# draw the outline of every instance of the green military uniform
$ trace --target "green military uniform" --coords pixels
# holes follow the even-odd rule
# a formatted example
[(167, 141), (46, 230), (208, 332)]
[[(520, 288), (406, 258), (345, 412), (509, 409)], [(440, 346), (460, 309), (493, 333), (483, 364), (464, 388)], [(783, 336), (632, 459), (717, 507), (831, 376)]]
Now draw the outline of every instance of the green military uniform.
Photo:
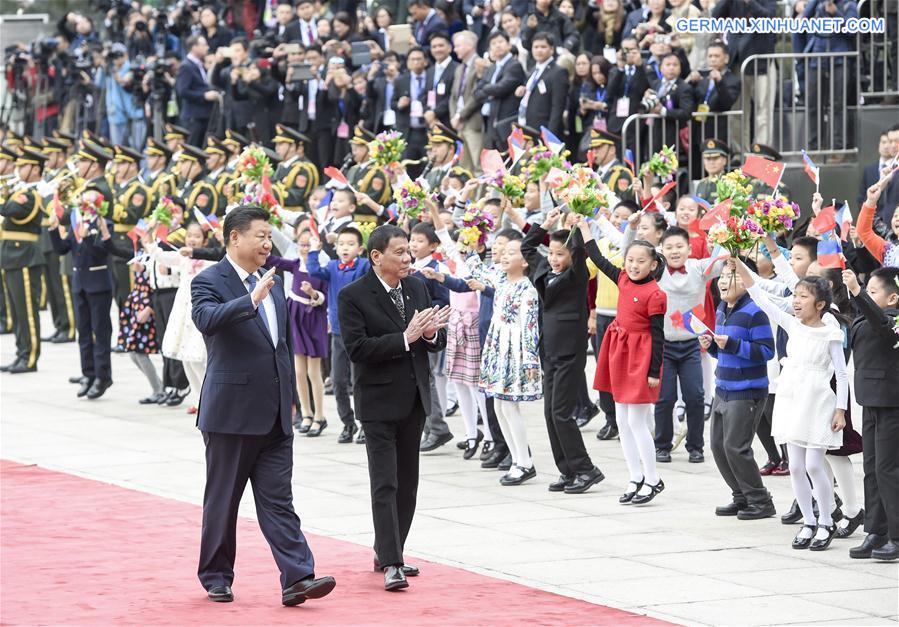
[[(136, 176), (122, 184), (114, 183), (113, 188), (113, 196), (108, 217), (113, 221), (113, 229), (112, 238), (119, 249), (131, 248), (133, 244), (127, 234), (135, 227), (139, 220), (150, 215), (152, 195), (150, 189), (141, 182)], [(115, 286), (114, 300), (121, 309), (132, 288), (131, 269), (126, 260), (116, 256), (111, 256), (110, 260)], [(122, 146), (115, 146), (114, 163), (130, 163), (139, 164), (142, 155), (135, 150)]]
[[(703, 177), (696, 186), (695, 195), (704, 200), (713, 206), (717, 203), (717, 187), (718, 175)], [(730, 150), (728, 146), (724, 141), (713, 138), (709, 138), (703, 143), (702, 154), (704, 159), (709, 157), (718, 156), (723, 157), (729, 161), (730, 157)], [(728, 172), (725, 166), (724, 173)]]
[[(772, 147), (756, 143), (752, 145), (751, 153), (755, 155), (760, 156), (770, 161), (779, 162), (783, 160), (780, 153)], [(752, 177), (751, 182), (752, 187), (751, 192), (752, 196), (767, 195), (772, 195), (774, 190), (770, 185)], [(793, 194), (787, 185), (781, 182), (778, 188), (778, 194), (790, 200)]]
[(144, 153), (147, 157), (163, 156), (167, 163), (161, 169), (149, 172), (145, 175), (140, 175), (140, 182), (149, 188), (151, 197), (150, 206), (154, 207), (163, 197), (174, 194), (178, 186), (177, 176), (169, 170), (172, 153), (164, 144), (156, 141), (153, 137), (148, 137)]
[[(320, 179), (316, 166), (303, 156), (295, 156), (282, 162), (275, 171), (272, 181), (273, 189), (278, 187), (283, 199), (281, 203), (284, 208), (293, 211), (305, 210), (308, 198), (315, 187), (319, 185)], [(310, 142), (309, 138), (288, 126), (277, 124), (273, 143), (289, 143), (304, 146)]]
[(620, 197), (631, 188), (635, 174), (625, 165), (617, 159), (616, 150), (621, 141), (620, 137), (607, 131), (591, 129), (588, 149), (595, 155), (600, 150), (612, 150), (611, 155), (616, 155), (610, 162), (602, 166), (597, 164), (597, 169), (600, 173), (603, 183), (615, 194)]
[(221, 141), (229, 153), (228, 161), (226, 167), (226, 171), (230, 174), (234, 174), (239, 161), (239, 157), (242, 151), (248, 144), (248, 140), (240, 134), (235, 132), (230, 129), (226, 129), (225, 134), (225, 138)]
[[(9, 302), (9, 296), (3, 275), (0, 272), (0, 335), (13, 332), (12, 308)], [(13, 188), (19, 182), (17, 177), (13, 172), (5, 175), (0, 176), (0, 208), (5, 203)], [(10, 167), (14, 164), (16, 157), (16, 153), (6, 145), (0, 145), (0, 159), (7, 163)], [(3, 220), (0, 216), (0, 237), (2, 237), (3, 227)]]
[[(0, 210), (4, 219), (3, 230), (0, 234), (0, 270), (3, 274), (8, 292), (16, 339), (16, 360), (6, 370), (11, 373), (35, 371), (41, 348), (39, 310), (40, 290), (44, 261), (39, 240), (43, 215), (43, 202), (35, 183), (21, 183), (13, 189)], [(45, 158), (43, 154), (24, 147), (16, 160), (17, 165), (38, 165), (42, 168)]]
[[(381, 206), (385, 206), (391, 198), (392, 192), (388, 179), (383, 170), (370, 160), (366, 160), (368, 152), (362, 162), (355, 163), (347, 170), (346, 175), (349, 185), (355, 190), (368, 196), (376, 203)], [(359, 222), (376, 222), (380, 224), (385, 222), (386, 218), (385, 214), (378, 215), (369, 208), (363, 205), (358, 205), (354, 214), (354, 219)], [(357, 127), (350, 141), (351, 146), (363, 146), (367, 149), (369, 142), (375, 138), (374, 134), (364, 129)]]
[(181, 181), (181, 185), (177, 193), (185, 202), (186, 209), (185, 216), (185, 222), (193, 220), (193, 209), (198, 209), (204, 214), (223, 215), (224, 206), (220, 206), (220, 198), (214, 184), (207, 179), (205, 169), (206, 153), (196, 146), (184, 145), (178, 159), (179, 163), (183, 161), (194, 161), (205, 168), (194, 180)]

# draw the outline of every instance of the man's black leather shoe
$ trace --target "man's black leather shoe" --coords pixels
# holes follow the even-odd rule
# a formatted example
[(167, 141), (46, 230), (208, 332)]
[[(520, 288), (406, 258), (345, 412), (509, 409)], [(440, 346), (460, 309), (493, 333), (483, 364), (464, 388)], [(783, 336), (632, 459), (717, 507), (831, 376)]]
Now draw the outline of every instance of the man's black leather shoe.
[(13, 367), (17, 365), (21, 360), (18, 357), (11, 362), (7, 364), (0, 366), (0, 372), (7, 372)]
[(407, 588), (409, 585), (401, 568), (396, 565), (392, 565), (385, 568), (384, 573), (384, 586), (386, 591), (393, 591)]
[(355, 434), (358, 429), (354, 423), (352, 424), (346, 424), (343, 429), (337, 440), (339, 444), (351, 443)]
[(561, 476), (556, 481), (549, 484), (548, 489), (551, 492), (559, 492), (564, 491), (566, 487), (572, 484), (575, 478), (574, 476), (559, 475)]
[(617, 427), (609, 423), (607, 423), (598, 431), (596, 436), (598, 440), (611, 440), (617, 438), (619, 433)]
[[(405, 564), (401, 566), (403, 573), (406, 577), (411, 577), (418, 576), (420, 572), (419, 568), (415, 566)], [(381, 566), (379, 561), (376, 557), (373, 562), (373, 570), (376, 572), (383, 572), (384, 569)]]
[(511, 469), (512, 465), (512, 458), (511, 453), (507, 453), (502, 459), (496, 467), (499, 471), (507, 471)]
[(441, 435), (437, 435), (429, 434), (425, 441), (420, 446), (420, 452), (431, 452), (451, 441), (453, 437), (452, 433), (446, 433)]
[(292, 606), (300, 604), (304, 602), (308, 599), (316, 599), (321, 598), (327, 595), (333, 590), (336, 585), (335, 578), (328, 576), (316, 579), (310, 576), (281, 591), (282, 593), (282, 604), (286, 606)]
[(803, 516), (801, 511), (796, 500), (794, 500), (789, 511), (785, 514), (781, 516), (781, 523), (789, 525), (790, 524), (794, 524), (800, 521)]
[(490, 469), (496, 469), (508, 454), (508, 448), (504, 444), (494, 445), (493, 450), (487, 458), (481, 464), (481, 468)]
[(887, 561), (891, 561), (899, 559), (899, 541), (895, 540), (890, 540), (881, 547), (872, 551), (871, 557), (878, 560)]
[(92, 388), (93, 380), (89, 378), (84, 377), (80, 387), (76, 395), (79, 398), (84, 397), (89, 391)]
[(86, 393), (86, 397), (91, 400), (101, 397), (112, 384), (112, 380), (107, 380), (95, 379), (90, 388)]
[(75, 341), (75, 337), (70, 337), (68, 333), (64, 331), (57, 331), (49, 340), (49, 342), (55, 344), (70, 343)]
[(231, 602), (234, 600), (233, 593), (230, 586), (214, 586), (208, 590), (208, 597), (210, 601), (217, 602)]
[(776, 510), (773, 502), (769, 500), (768, 502), (761, 504), (755, 503), (749, 504), (742, 510), (737, 513), (737, 518), (741, 520), (757, 520), (767, 518), (776, 515)]
[(888, 542), (888, 538), (884, 535), (869, 533), (863, 541), (861, 545), (851, 548), (849, 551), (850, 558), (857, 559), (867, 559), (872, 557), (872, 552), (884, 546)]
[(715, 508), (715, 515), (723, 517), (730, 516), (737, 516), (739, 512), (747, 507), (747, 503), (734, 501), (725, 506), (720, 506)]
[(82, 375), (78, 376), (73, 376), (68, 378), (68, 382), (72, 384), (82, 384), (83, 382), (87, 377), (86, 377)]
[(603, 474), (595, 465), (592, 470), (586, 473), (580, 473), (576, 475), (574, 481), (569, 485), (564, 488), (564, 492), (568, 494), (579, 494), (585, 492), (591, 487), (597, 483), (601, 482), (605, 478)]
[(32, 366), (28, 366), (26, 360), (22, 359), (11, 366), (7, 372), (10, 374), (16, 374), (34, 372), (38, 371), (36, 365)]

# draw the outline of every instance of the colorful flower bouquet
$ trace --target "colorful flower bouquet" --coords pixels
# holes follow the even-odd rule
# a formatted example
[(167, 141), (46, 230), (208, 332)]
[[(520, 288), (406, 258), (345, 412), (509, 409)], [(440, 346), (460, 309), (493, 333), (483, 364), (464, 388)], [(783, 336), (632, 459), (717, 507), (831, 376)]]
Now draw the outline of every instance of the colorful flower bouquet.
[(363, 245), (367, 247), (369, 239), (371, 234), (378, 226), (376, 222), (353, 222), (352, 227), (359, 231), (362, 236), (363, 241)]
[(109, 202), (104, 198), (103, 194), (97, 191), (91, 190), (81, 195), (81, 202), (78, 208), (81, 214), (86, 220), (91, 221), (95, 220), (98, 216), (106, 218), (109, 208)]
[(252, 183), (246, 186), (244, 194), (240, 202), (241, 205), (251, 205), (258, 206), (267, 210), (270, 213), (269, 222), (274, 228), (281, 228), (283, 222), (280, 215), (281, 205), (271, 192), (270, 186), (259, 183)]
[(739, 256), (739, 252), (753, 248), (767, 233), (757, 221), (749, 217), (731, 215), (726, 222), (720, 222), (714, 225), (709, 229), (708, 236), (709, 241), (713, 244), (719, 245), (726, 250), (735, 258)]
[(407, 177), (399, 185), (395, 187), (393, 197), (396, 202), (399, 213), (413, 219), (417, 218), (424, 208), (424, 203), (427, 197), (427, 184), (419, 179), (413, 180)]
[(749, 178), (742, 174), (742, 170), (738, 169), (726, 174), (718, 179), (716, 185), (717, 203), (720, 203), (727, 199), (732, 199), (731, 215), (741, 215), (745, 213), (749, 205), (749, 196), (751, 192), (751, 184)]
[(168, 228), (171, 228), (175, 220), (177, 214), (181, 214), (181, 208), (172, 201), (168, 196), (164, 196), (155, 207), (151, 215), (151, 219), (158, 225), (163, 225)]
[(571, 168), (571, 164), (567, 159), (570, 153), (568, 150), (563, 150), (557, 155), (542, 144), (530, 149), (528, 155), (528, 162), (526, 168), (527, 178), (534, 180), (541, 178), (554, 168), (566, 170)]
[(380, 167), (387, 167), (399, 163), (406, 148), (406, 142), (400, 133), (396, 131), (386, 131), (378, 134), (374, 140), (370, 141), (368, 145), (370, 154), (373, 161)]
[(476, 251), (486, 244), (489, 233), (494, 229), (495, 223), (493, 214), (480, 203), (469, 206), (462, 217), (462, 227), (459, 232), (459, 242), (460, 246)]
[(272, 173), (270, 160), (261, 147), (255, 146), (249, 146), (242, 151), (236, 169), (238, 173), (243, 179), (256, 182), (260, 182), (264, 176)]
[(791, 202), (782, 196), (775, 198), (769, 195), (763, 195), (756, 198), (749, 206), (746, 211), (747, 215), (752, 217), (763, 229), (767, 233), (773, 233), (790, 230), (800, 214), (800, 208), (798, 204)]
[(517, 207), (522, 205), (524, 199), (526, 184), (525, 180), (521, 177), (511, 174), (498, 172), (495, 176), (488, 179), (487, 185), (509, 199), (513, 206)]
[(665, 181), (672, 180), (679, 164), (677, 154), (675, 150), (665, 144), (661, 150), (653, 155), (640, 169), (640, 176), (644, 176), (648, 171)]
[(584, 164), (576, 164), (567, 172), (562, 174), (553, 180), (550, 186), (554, 189), (554, 194), (561, 200), (566, 203), (573, 212), (591, 219), (602, 210), (610, 207), (609, 191), (597, 173)]

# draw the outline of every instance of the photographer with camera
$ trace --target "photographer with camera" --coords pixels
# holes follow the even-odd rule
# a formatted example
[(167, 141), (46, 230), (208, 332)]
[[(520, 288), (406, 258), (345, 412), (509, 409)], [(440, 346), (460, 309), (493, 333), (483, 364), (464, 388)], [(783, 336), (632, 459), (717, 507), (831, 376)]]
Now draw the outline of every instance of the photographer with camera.
[(238, 93), (238, 82), (245, 77), (251, 64), (249, 57), (249, 43), (245, 37), (237, 37), (232, 40), (230, 46), (219, 48), (215, 55), (215, 63), (210, 73), (210, 79), (213, 85), (224, 92), (224, 109), (225, 125), (242, 135), (247, 135), (249, 126), (253, 118), (253, 104), (246, 93), (242, 92)]
[(138, 150), (142, 150), (146, 134), (146, 121), (143, 104), (146, 97), (141, 86), (142, 70), (139, 66), (133, 66), (128, 58), (126, 45), (115, 42), (103, 56), (104, 63), (98, 70), (94, 79), (95, 85), (103, 90), (110, 139), (113, 144), (127, 145)]

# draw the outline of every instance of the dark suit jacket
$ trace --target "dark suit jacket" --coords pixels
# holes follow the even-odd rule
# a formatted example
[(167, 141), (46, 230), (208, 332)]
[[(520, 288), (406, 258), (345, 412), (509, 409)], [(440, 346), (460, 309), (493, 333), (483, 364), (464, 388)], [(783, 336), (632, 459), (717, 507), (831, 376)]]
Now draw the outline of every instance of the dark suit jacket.
[(275, 308), (278, 329), (276, 346), (272, 344), (271, 337), (258, 310), (253, 307), (251, 296), (227, 258), (196, 275), (191, 284), (192, 318), (198, 330), (203, 334), (208, 354), (206, 375), (201, 392), (197, 423), (200, 431), (244, 435), (267, 435), (278, 420), (284, 435), (291, 435), (293, 402), (295, 391), (295, 374), (285, 298), (282, 284), (278, 276), (270, 292)]
[[(857, 200), (858, 205), (860, 208), (867, 198), (867, 189), (874, 184), (878, 182), (880, 178), (879, 165), (879, 160), (876, 162), (868, 165), (864, 167)], [(878, 203), (878, 209), (879, 209), (882, 201), (882, 196)]]
[(380, 76), (368, 82), (368, 86), (369, 98), (371, 103), (370, 108), (371, 113), (366, 124), (366, 128), (376, 133), (386, 129), (383, 125), (383, 115), (385, 110), (392, 106), (392, 102), (387, 102), (386, 91), (388, 80), (385, 76)]
[[(411, 99), (412, 94), (411, 89), (411, 73), (405, 72), (397, 77), (394, 83), (394, 91), (391, 108), (396, 112), (396, 128), (404, 134), (408, 134), (411, 124), (411, 103), (403, 109), (399, 108), (398, 102), (401, 97), (407, 96)], [(426, 110), (427, 98), (427, 80), (424, 87), (417, 96), (422, 105), (422, 111)]]
[(584, 243), (578, 230), (572, 237), (572, 265), (553, 280), (549, 281), (551, 269), (547, 259), (537, 250), (547, 233), (540, 226), (533, 226), (527, 233), (521, 245), (521, 252), (530, 267), (529, 278), (536, 288), (542, 303), (542, 349), (545, 357), (558, 357), (575, 355), (585, 351), (587, 339), (587, 325), (588, 311), (584, 298), (589, 280)]
[[(609, 113), (608, 120), (608, 129), (615, 133), (620, 133), (627, 116), (617, 117), (617, 100), (625, 96), (626, 78), (626, 71), (616, 68), (611, 69), (606, 96)], [(630, 87), (628, 91), (629, 105), (628, 116), (635, 114), (640, 112), (640, 103), (646, 90), (649, 86), (647, 76), (641, 65), (635, 68), (634, 74), (630, 82)]]
[(177, 75), (175, 89), (180, 101), (181, 112), (180, 112), (182, 123), (188, 123), (192, 120), (201, 119), (209, 119), (214, 105), (204, 99), (204, 93), (210, 89), (210, 84), (204, 81), (199, 68), (189, 59), (185, 59), (181, 64)]
[(302, 41), (302, 35), (299, 19), (295, 19), (286, 25), (284, 32), (280, 35), (278, 35), (280, 24), (269, 30), (267, 34), (271, 39), (277, 43), (287, 43), (295, 41)]
[[(114, 246), (113, 239), (103, 240), (99, 234), (89, 235), (83, 239), (80, 243), (75, 239), (73, 230), (69, 229), (65, 239), (61, 238), (57, 228), (49, 231), (51, 244), (56, 252), (61, 255), (71, 252), (73, 270), (71, 291), (76, 294), (82, 291), (90, 294), (111, 291), (113, 287), (112, 275), (109, 266), (109, 255), (114, 253)], [(111, 232), (113, 223), (107, 221)]]
[(420, 23), (415, 20), (412, 24), (412, 32), (418, 45), (429, 55), (430, 53), (430, 46), (429, 39), (432, 34), (439, 32), (448, 33), (449, 29), (447, 24), (443, 18), (435, 12), (426, 19), (423, 25), (423, 29), (419, 32)]
[[(739, 75), (741, 66), (744, 60), (753, 55), (775, 53), (776, 37), (775, 33), (729, 33), (728, 38), (728, 50), (730, 58), (730, 70)], [(749, 18), (774, 17), (776, 13), (776, 0), (722, 0), (714, 6), (711, 16), (717, 18), (736, 17)], [(759, 61), (757, 69), (753, 63), (747, 69), (747, 74), (755, 74), (756, 68), (759, 74), (767, 74), (767, 63)]]
[[(709, 95), (708, 104), (712, 112), (718, 112), (729, 111), (740, 95), (741, 89), (741, 83), (739, 77), (727, 69)], [(696, 105), (703, 103), (709, 88), (710, 79), (705, 77), (693, 86), (693, 98)]]
[[(545, 126), (554, 134), (560, 138), (563, 134), (563, 114), (565, 110), (569, 86), (568, 72), (553, 61), (543, 72), (530, 95), (527, 106), (526, 115), (526, 125), (539, 129), (541, 125)], [(545, 86), (544, 90), (539, 89), (541, 84)]]
[(397, 421), (409, 416), (413, 409), (417, 393), (425, 410), (430, 407), (430, 370), (428, 352), (441, 352), (446, 346), (446, 330), (439, 330), (435, 342), (430, 343), (421, 338), (410, 345), (410, 350), (406, 352), (403, 334), (415, 311), (431, 307), (431, 300), (424, 283), (412, 277), (401, 280), (407, 322), (402, 322), (395, 306), (374, 271), (370, 272), (341, 290), (338, 299), (338, 313), (342, 339), (355, 369), (354, 403), (359, 421)]
[[(451, 60), (447, 65), (436, 86), (434, 84), (434, 77), (435, 69), (432, 64), (426, 71), (426, 87), (428, 91), (435, 90), (436, 106), (432, 109), (441, 123), (448, 127), (451, 127), (450, 123), (449, 104), (456, 69), (458, 63)], [(426, 96), (426, 110), (428, 109)], [(442, 83), (443, 87), (439, 87)]]
[(855, 394), (859, 404), (868, 407), (899, 407), (899, 348), (896, 348), (896, 335), (892, 328), (892, 322), (899, 313), (896, 309), (881, 310), (862, 289), (858, 297), (852, 297), (861, 315), (853, 323), (851, 329), (851, 340), (855, 364)]
[(491, 105), (488, 121), (487, 137), (492, 137), (495, 145), (502, 145), (505, 140), (511, 132), (511, 123), (516, 119), (520, 100), (515, 94), (516, 89), (525, 83), (525, 71), (514, 56), (502, 67), (495, 83), (491, 84), (495, 66), (486, 69), (483, 80), (476, 86), (475, 99), (482, 105), (489, 100)]

